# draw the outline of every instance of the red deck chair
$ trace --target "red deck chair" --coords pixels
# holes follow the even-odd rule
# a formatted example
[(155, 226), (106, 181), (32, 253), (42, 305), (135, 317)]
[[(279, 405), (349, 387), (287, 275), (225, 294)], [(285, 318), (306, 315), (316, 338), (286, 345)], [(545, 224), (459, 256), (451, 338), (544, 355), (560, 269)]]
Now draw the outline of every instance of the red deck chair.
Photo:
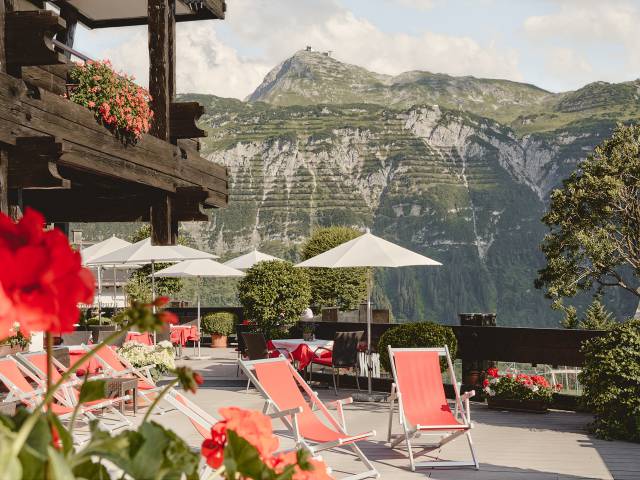
[[(102, 363), (106, 372), (110, 375), (117, 376), (137, 376), (139, 380), (138, 383), (138, 394), (145, 400), (150, 403), (153, 398), (154, 393), (165, 388), (156, 385), (149, 371), (152, 366), (137, 368), (133, 367), (127, 359), (119, 355), (115, 350), (108, 346), (104, 346), (96, 351), (96, 356)], [(163, 396), (163, 400), (188, 417), (195, 429), (206, 438), (210, 438), (210, 429), (217, 421), (214, 417), (205, 411), (181, 393), (175, 389), (170, 389), (167, 395)], [(164, 409), (159, 411), (159, 415), (167, 412)], [(85, 349), (97, 348), (93, 346), (85, 346)]]
[[(102, 426), (111, 431), (131, 425), (130, 421), (114, 406), (129, 399), (129, 395), (110, 399), (102, 399), (84, 403), (83, 408), (85, 412), (94, 411), (107, 410), (115, 418), (100, 417)], [(46, 381), (47, 360), (46, 353), (17, 353), (16, 356), (32, 373), (32, 378), (43, 387)], [(73, 408), (78, 402), (79, 398), (78, 381), (73, 380), (64, 384), (62, 388), (55, 393), (55, 398), (65, 406)], [(61, 377), (60, 371), (64, 371), (65, 367), (55, 359), (52, 359), (53, 367), (51, 374), (53, 383), (57, 382)]]
[[(357, 455), (368, 470), (365, 472), (347, 477), (351, 479), (378, 478), (379, 474), (373, 465), (355, 443), (375, 436), (375, 431), (353, 435), (346, 433), (343, 404), (352, 402), (351, 398), (334, 402), (340, 416), (340, 423), (337, 422), (313, 390), (307, 384), (287, 359), (283, 357), (266, 359), (249, 361), (239, 360), (239, 365), (266, 400), (264, 411), (268, 415), (272, 409), (282, 420), (293, 436), (297, 446), (307, 449), (313, 456), (321, 451), (330, 449), (348, 447)], [(311, 408), (315, 406), (322, 415), (323, 420)], [(309, 402), (303, 396), (300, 389), (308, 396)], [(293, 414), (281, 415), (286, 412), (294, 412)]]
[[(470, 418), (469, 398), (475, 395), (474, 391), (467, 392), (461, 396), (456, 381), (452, 363), (447, 346), (440, 348), (393, 348), (389, 346), (389, 354), (394, 380), (390, 401), (388, 440), (393, 448), (404, 440), (407, 444), (411, 470), (418, 468), (457, 467), (470, 467), (479, 468), (470, 433), (472, 426)], [(473, 461), (443, 461), (435, 460), (415, 463), (411, 442), (414, 437), (432, 435), (438, 437), (438, 442), (420, 448), (425, 453), (440, 449), (445, 444), (462, 435), (466, 436)], [(439, 357), (446, 357), (451, 382), (455, 391), (455, 415), (451, 410), (445, 396)], [(396, 399), (398, 403), (400, 423), (405, 431), (392, 441), (392, 424)]]

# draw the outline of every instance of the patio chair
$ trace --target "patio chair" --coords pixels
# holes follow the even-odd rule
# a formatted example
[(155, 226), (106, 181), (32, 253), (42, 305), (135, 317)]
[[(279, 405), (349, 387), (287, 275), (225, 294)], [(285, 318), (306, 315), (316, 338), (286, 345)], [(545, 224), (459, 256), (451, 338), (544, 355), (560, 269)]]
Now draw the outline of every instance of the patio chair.
[[(242, 369), (266, 400), (263, 412), (268, 415), (272, 409), (279, 416), (292, 435), (298, 448), (306, 448), (314, 457), (319, 451), (350, 448), (366, 467), (367, 471), (347, 477), (351, 479), (378, 478), (379, 474), (373, 465), (355, 443), (375, 437), (375, 430), (353, 435), (347, 433), (343, 409), (343, 405), (352, 402), (350, 398), (333, 402), (339, 414), (340, 422), (336, 421), (325, 405), (303, 379), (289, 361), (283, 357), (246, 361), (239, 360)], [(305, 400), (301, 390), (305, 393), (309, 400)], [(314, 406), (318, 411), (312, 410)]]
[[(473, 390), (460, 395), (448, 349), (444, 348), (393, 348), (389, 346), (389, 354), (394, 380), (390, 400), (388, 440), (393, 448), (404, 440), (407, 446), (411, 470), (418, 468), (459, 467), (473, 467), (477, 470), (479, 465), (472, 442), (470, 431), (473, 426), (470, 417), (469, 399), (476, 394)], [(412, 439), (426, 435), (438, 437), (436, 442), (427, 446), (420, 445), (421, 451), (425, 453), (440, 449), (444, 445), (462, 435), (466, 436), (472, 457), (472, 461), (436, 461), (414, 462)], [(455, 415), (451, 410), (445, 396), (440, 365), (440, 357), (446, 358), (450, 380), (455, 392)], [(398, 404), (399, 419), (404, 432), (392, 440), (392, 425), (396, 399)]]
[[(360, 390), (358, 375), (358, 346), (364, 335), (364, 331), (355, 331), (353, 332), (335, 332), (333, 344), (333, 348), (319, 347), (314, 351), (314, 357), (309, 365), (310, 369), (309, 381), (311, 381), (313, 372), (313, 364), (315, 364), (331, 368), (334, 390), (337, 396), (337, 388), (339, 384), (339, 377), (340, 369), (353, 369), (355, 373), (356, 382), (358, 390)], [(321, 352), (329, 352), (329, 355), (317, 355)]]
[[(102, 331), (98, 331), (97, 340), (96, 344), (103, 342), (107, 338), (115, 332), (111, 331), (106, 331), (100, 330)], [(117, 337), (111, 344), (111, 345), (119, 347), (122, 346), (126, 337), (126, 331), (123, 331), (122, 334)]]
[[(149, 371), (153, 366), (137, 368), (133, 367), (127, 360), (110, 347), (105, 347), (98, 350), (96, 357), (103, 365), (105, 370), (109, 375), (117, 377), (122, 376), (134, 376), (138, 377), (138, 395), (148, 403), (151, 403), (156, 392), (165, 388), (156, 384)], [(208, 432), (204, 435), (209, 435), (209, 431), (211, 427), (217, 420), (194, 403), (177, 390), (172, 388), (162, 399), (187, 416), (193, 425), (199, 433)], [(161, 409), (158, 414), (166, 413), (169, 410)], [(88, 349), (93, 347), (84, 347)]]
[[(262, 333), (246, 332), (241, 332), (241, 336), (245, 347), (244, 353), (248, 360), (255, 360), (266, 359), (275, 356), (282, 356), (293, 362), (293, 358), (290, 352), (285, 349), (278, 349), (270, 350), (267, 343), (266, 339)], [(251, 382), (251, 378), (248, 378), (247, 385), (247, 390), (249, 389)]]
[[(114, 406), (130, 399), (129, 395), (114, 398), (97, 400), (84, 403), (82, 408), (93, 411), (106, 410), (116, 418), (107, 418), (101, 417), (102, 421), (101, 424), (110, 431), (114, 431), (127, 426), (131, 425), (130, 421)], [(27, 354), (23, 353), (17, 353), (16, 356), (32, 373), (32, 377), (42, 388), (46, 383), (47, 358), (45, 353), (36, 352)], [(79, 391), (77, 388), (79, 381), (70, 380), (64, 384), (61, 389), (56, 392), (55, 397), (59, 402), (68, 407), (74, 408), (79, 400)], [(51, 379), (53, 383), (58, 382), (61, 377), (60, 371), (65, 371), (65, 367), (54, 358), (52, 359), (53, 367), (51, 374)], [(96, 376), (93, 378), (100, 378), (100, 376)]]

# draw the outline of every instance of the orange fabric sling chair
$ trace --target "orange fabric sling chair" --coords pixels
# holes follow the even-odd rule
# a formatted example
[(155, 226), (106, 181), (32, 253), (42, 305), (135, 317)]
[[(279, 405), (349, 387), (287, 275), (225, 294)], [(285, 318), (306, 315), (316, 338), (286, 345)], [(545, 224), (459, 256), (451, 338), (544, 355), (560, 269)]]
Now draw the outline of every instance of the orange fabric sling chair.
[[(93, 412), (108, 411), (112, 418), (102, 415), (99, 417), (101, 425), (106, 429), (110, 431), (114, 431), (131, 425), (131, 422), (115, 406), (130, 399), (129, 395), (115, 398), (108, 398), (87, 402), (82, 406), (86, 413), (89, 409)], [(16, 358), (26, 367), (25, 371), (32, 371), (32, 377), (41, 387), (46, 384), (47, 357), (45, 352), (36, 352), (34, 353), (16, 353)], [(54, 395), (57, 400), (65, 406), (73, 408), (79, 402), (79, 388), (82, 381), (70, 379)], [(66, 367), (54, 358), (52, 358), (52, 382), (57, 382), (61, 377), (60, 371), (65, 372)], [(102, 375), (97, 375), (91, 378), (101, 379)]]
[[(470, 433), (472, 426), (470, 418), (469, 399), (475, 395), (474, 390), (460, 395), (448, 349), (444, 348), (393, 348), (389, 346), (389, 354), (394, 380), (390, 400), (388, 440), (393, 448), (404, 440), (407, 446), (411, 470), (418, 468), (461, 467), (470, 467), (479, 468)], [(439, 449), (444, 445), (462, 435), (466, 436), (472, 456), (472, 461), (444, 461), (436, 460), (420, 462), (414, 462), (412, 439), (428, 435), (438, 437), (437, 442), (426, 446), (420, 445), (422, 452), (428, 453)], [(449, 374), (455, 393), (455, 415), (451, 410), (445, 396), (439, 357), (445, 357)], [(399, 420), (404, 431), (392, 440), (392, 426), (396, 400), (398, 405)]]
[[(313, 456), (324, 450), (350, 448), (366, 467), (367, 471), (346, 477), (350, 479), (379, 478), (379, 474), (373, 465), (355, 443), (375, 436), (375, 431), (352, 435), (347, 433), (342, 405), (351, 402), (351, 398), (334, 402), (340, 417), (340, 422), (336, 421), (314, 391), (307, 384), (287, 359), (283, 357), (273, 358), (249, 361), (239, 360), (239, 365), (254, 385), (266, 399), (263, 413), (268, 414), (273, 409), (291, 433), (298, 448), (306, 448)], [(319, 418), (318, 414), (311, 409), (317, 407), (317, 412), (321, 413), (324, 419)], [(300, 388), (307, 396), (310, 401), (305, 400)]]

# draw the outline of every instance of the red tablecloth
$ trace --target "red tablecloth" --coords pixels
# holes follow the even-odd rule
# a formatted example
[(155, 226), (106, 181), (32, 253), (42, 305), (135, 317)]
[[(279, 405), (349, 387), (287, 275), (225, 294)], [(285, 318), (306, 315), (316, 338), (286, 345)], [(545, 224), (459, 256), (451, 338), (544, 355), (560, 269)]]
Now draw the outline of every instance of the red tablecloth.
[[(84, 361), (80, 364), (79, 368), (84, 370), (90, 374), (94, 374), (101, 373), (103, 368), (100, 361), (94, 357)], [(86, 352), (87, 351), (81, 350), (70, 350), (69, 353), (71, 366), (75, 365)]]
[(173, 344), (178, 344), (182, 346), (186, 345), (187, 341), (198, 341), (200, 337), (196, 326), (171, 326), (170, 339)]
[(153, 343), (151, 335), (147, 332), (142, 333), (136, 332), (128, 332), (125, 338), (125, 342), (129, 342), (131, 341), (140, 343), (146, 345), (152, 345)]
[[(302, 343), (294, 350), (289, 352), (292, 358), (297, 362), (298, 366), (298, 370), (304, 370), (311, 362), (314, 356), (314, 352), (307, 344)], [(331, 352), (324, 349), (320, 349), (318, 353), (320, 357), (331, 356)], [(267, 347), (271, 350), (275, 350), (275, 355), (271, 356), (278, 356), (277, 351), (274, 345), (270, 339), (267, 343)]]

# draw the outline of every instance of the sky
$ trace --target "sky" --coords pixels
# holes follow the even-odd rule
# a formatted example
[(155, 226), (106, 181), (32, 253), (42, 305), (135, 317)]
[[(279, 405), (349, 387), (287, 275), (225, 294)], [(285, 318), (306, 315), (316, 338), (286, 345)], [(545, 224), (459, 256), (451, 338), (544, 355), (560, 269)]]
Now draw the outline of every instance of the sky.
[[(594, 81), (621, 82), (640, 78), (640, 0), (227, 0), (226, 20), (180, 23), (177, 27), (177, 92), (196, 92), (243, 99), (253, 91), (272, 68), (308, 44), (318, 50), (331, 50), (333, 58), (362, 66), (375, 72), (393, 75), (412, 70), (491, 78), (500, 78), (529, 83), (554, 92), (572, 90)], [(76, 35), (76, 48), (96, 59), (110, 59), (118, 69), (134, 75), (143, 86), (147, 81), (148, 58), (146, 26), (89, 31), (81, 27)]]

